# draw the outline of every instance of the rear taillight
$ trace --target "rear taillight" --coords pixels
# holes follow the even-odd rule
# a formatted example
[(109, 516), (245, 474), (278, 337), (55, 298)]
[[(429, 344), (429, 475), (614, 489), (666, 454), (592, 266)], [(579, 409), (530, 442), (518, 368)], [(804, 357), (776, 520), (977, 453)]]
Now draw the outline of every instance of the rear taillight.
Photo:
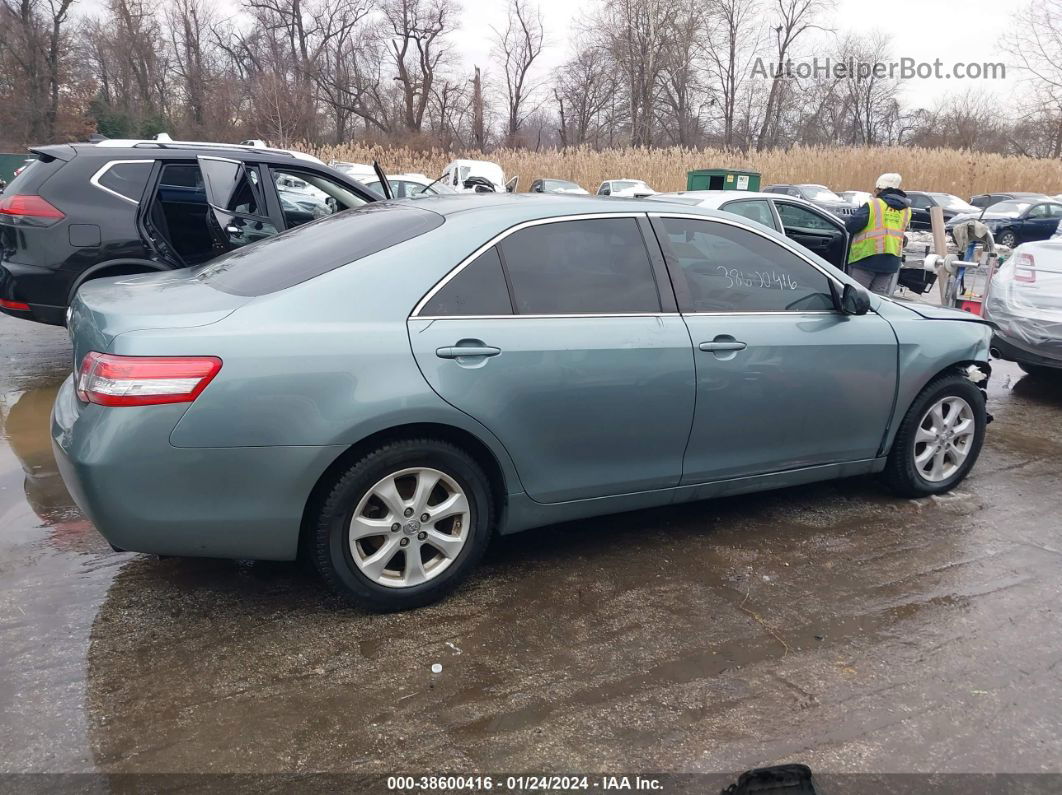
[(1014, 281), (1026, 283), (1036, 283), (1036, 264), (1033, 255), (1025, 253), (1021, 253), (1015, 258), (1014, 275)]
[(13, 195), (0, 195), (0, 215), (17, 217), (32, 218), (49, 221), (57, 221), (65, 218), (64, 213), (40, 196), (17, 194)]
[(90, 352), (83, 359), (77, 379), (77, 394), (82, 401), (107, 406), (135, 406), (193, 402), (221, 369), (222, 361), (216, 357), (152, 357), (126, 356)]
[(0, 299), (0, 307), (11, 310), (24, 311), (30, 311), (29, 305), (23, 302), (14, 301), (6, 299)]

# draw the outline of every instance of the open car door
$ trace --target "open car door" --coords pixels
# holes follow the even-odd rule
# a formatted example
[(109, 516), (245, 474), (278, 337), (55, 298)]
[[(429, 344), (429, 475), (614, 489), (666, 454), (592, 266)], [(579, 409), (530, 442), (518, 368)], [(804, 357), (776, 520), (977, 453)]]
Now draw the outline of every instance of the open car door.
[(785, 235), (821, 257), (843, 272), (846, 271), (849, 242), (849, 236), (842, 221), (828, 213), (805, 205), (779, 198), (774, 203)]
[(207, 214), (207, 222), (215, 250), (220, 254), (277, 234), (279, 228), (268, 213), (265, 194), (258, 169), (237, 160), (210, 156), (198, 156), (197, 160), (201, 171), (206, 197), (210, 210)]
[(377, 160), (373, 160), (373, 168), (380, 183), (382, 193), (386, 199), (394, 199), (394, 191), (392, 186), (382, 168)]

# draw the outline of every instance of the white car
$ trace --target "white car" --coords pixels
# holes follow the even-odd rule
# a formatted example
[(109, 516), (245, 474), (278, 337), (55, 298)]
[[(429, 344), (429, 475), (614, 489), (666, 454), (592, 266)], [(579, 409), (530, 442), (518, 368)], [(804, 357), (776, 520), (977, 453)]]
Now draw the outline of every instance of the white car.
[(982, 317), (996, 324), (991, 351), (994, 357), (1014, 361), (1029, 374), (1062, 376), (1062, 239), (1022, 243), (992, 276), (982, 307)]
[(595, 193), (600, 196), (627, 197), (645, 197), (658, 193), (642, 180), (630, 179), (616, 179), (603, 181)]
[(589, 192), (575, 182), (567, 180), (543, 178), (535, 180), (529, 189), (530, 193), (549, 193), (583, 195), (589, 195)]
[(444, 170), (440, 181), (446, 184), (456, 192), (461, 193), (469, 193), (476, 192), (476, 186), (466, 186), (466, 181), (472, 178), (478, 178), (488, 181), (493, 187), (495, 192), (505, 192), (510, 189), (506, 182), (504, 172), (500, 165), (491, 161), (459, 159), (450, 162)]
[(837, 194), (844, 200), (855, 206), (860, 207), (869, 202), (873, 198), (873, 194), (865, 191), (853, 190), (846, 190)]
[(328, 162), (328, 166), (354, 179), (364, 182), (368, 180), (376, 179), (376, 173), (372, 165), (342, 161), (333, 161)]
[[(454, 189), (442, 180), (434, 180), (424, 174), (416, 173), (388, 175), (387, 176), (394, 198), (406, 198), (424, 195), (451, 194), (455, 193)], [(383, 188), (378, 178), (374, 175), (372, 179), (362, 180), (365, 186), (384, 196)]]

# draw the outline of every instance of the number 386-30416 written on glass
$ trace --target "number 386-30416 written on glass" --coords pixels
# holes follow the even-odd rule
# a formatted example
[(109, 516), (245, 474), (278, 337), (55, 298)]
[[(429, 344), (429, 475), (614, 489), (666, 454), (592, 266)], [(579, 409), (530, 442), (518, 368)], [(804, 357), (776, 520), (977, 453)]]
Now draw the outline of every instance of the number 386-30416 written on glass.
[(729, 268), (725, 266), (716, 266), (721, 275), (728, 279), (727, 289), (737, 287), (788, 290), (798, 290), (798, 283), (790, 274), (773, 271), (745, 271), (735, 268)]

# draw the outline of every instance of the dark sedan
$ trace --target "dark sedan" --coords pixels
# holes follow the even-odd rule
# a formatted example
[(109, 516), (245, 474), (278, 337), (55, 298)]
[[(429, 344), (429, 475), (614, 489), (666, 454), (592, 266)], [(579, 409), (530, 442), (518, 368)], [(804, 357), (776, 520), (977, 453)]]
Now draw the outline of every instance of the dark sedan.
[(795, 185), (781, 184), (767, 186), (764, 191), (770, 193), (777, 193), (800, 198), (832, 213), (842, 216), (852, 215), (859, 207), (847, 201), (823, 185), (813, 184), (801, 184)]
[(1015, 200), (998, 203), (978, 214), (974, 213), (958, 215), (948, 222), (949, 229), (959, 223), (971, 220), (981, 220), (991, 231), (996, 243), (1009, 248), (1028, 242), (1047, 240), (1053, 236), (1062, 218), (1062, 203), (1052, 201), (1032, 202)]
[(914, 230), (931, 230), (931, 208), (939, 206), (943, 210), (944, 219), (946, 223), (956, 216), (965, 214), (976, 213), (979, 209), (952, 194), (937, 192), (907, 191), (907, 195), (911, 202), (912, 213), (911, 217), (910, 228)]
[(1048, 201), (1050, 197), (1044, 194), (1031, 192), (1006, 192), (1002, 193), (990, 193), (973, 196), (970, 201), (971, 206), (981, 209), (985, 209), (1001, 202), (1015, 200), (1030, 202)]

